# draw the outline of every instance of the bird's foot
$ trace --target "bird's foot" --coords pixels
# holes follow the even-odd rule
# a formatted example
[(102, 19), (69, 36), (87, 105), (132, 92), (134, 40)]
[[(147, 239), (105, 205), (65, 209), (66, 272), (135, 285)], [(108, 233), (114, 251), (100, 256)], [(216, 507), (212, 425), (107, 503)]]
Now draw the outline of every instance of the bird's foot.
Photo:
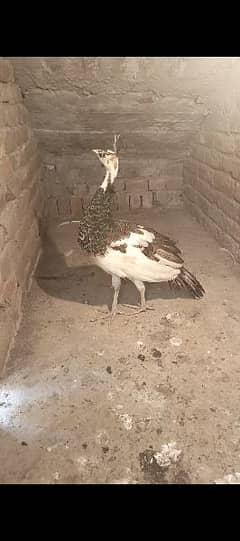
[(154, 310), (156, 309), (148, 305), (141, 306), (143, 305), (138, 306), (130, 305), (126, 304), (122, 305), (130, 308), (134, 310), (134, 312), (130, 314), (127, 315), (132, 316), (134, 316), (139, 314), (140, 313), (146, 312), (148, 310)]
[[(105, 314), (101, 316), (103, 317), (99, 317), (94, 319), (89, 320), (92, 322), (95, 322), (101, 320), (106, 320), (106, 319), (111, 321), (117, 315), (127, 315), (122, 312), (118, 310), (114, 310), (107, 313), (104, 313)], [(97, 310), (100, 314), (104, 314), (103, 313), (102, 311), (98, 310)]]
[(122, 304), (122, 306), (135, 310), (138, 308), (138, 304), (137, 306), (135, 305), (126, 304)]
[(127, 317), (130, 316), (134, 316), (139, 314), (148, 310), (154, 310), (156, 309), (148, 305), (144, 306), (138, 306), (126, 304), (124, 304), (121, 306), (129, 308), (133, 310), (133, 312), (129, 313), (122, 311), (121, 311), (117, 308), (118, 309), (114, 309), (107, 313), (103, 313), (102, 311), (98, 310), (96, 311), (103, 315), (101, 317), (96, 318), (89, 321), (94, 322), (101, 320), (110, 320), (110, 321), (114, 319), (116, 315), (119, 315)]

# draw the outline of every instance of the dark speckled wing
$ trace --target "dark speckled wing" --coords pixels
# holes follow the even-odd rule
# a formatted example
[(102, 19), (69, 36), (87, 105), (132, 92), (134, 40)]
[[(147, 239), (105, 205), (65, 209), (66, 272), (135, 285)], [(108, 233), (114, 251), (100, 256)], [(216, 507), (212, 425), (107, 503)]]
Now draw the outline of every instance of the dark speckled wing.
[[(127, 240), (130, 236), (131, 233), (136, 233), (140, 235), (139, 240), (139, 244), (134, 244), (143, 252), (145, 256), (153, 260), (158, 261), (160, 257), (168, 261), (181, 265), (183, 264), (183, 260), (181, 256), (181, 250), (176, 246), (176, 242), (171, 239), (167, 236), (163, 235), (151, 228), (138, 225), (130, 222), (125, 222), (120, 220), (114, 224), (114, 230), (109, 238), (109, 241), (117, 242), (122, 241), (126, 241), (126, 243), (114, 247), (115, 251), (118, 249), (123, 252), (126, 251), (127, 245), (128, 244)], [(152, 241), (145, 241), (144, 246), (141, 241), (141, 236), (144, 236), (144, 232), (150, 233), (155, 236)]]
[[(151, 243), (147, 247), (143, 249), (144, 254), (151, 259), (158, 260), (160, 257), (171, 262), (176, 263), (180, 265), (183, 264), (183, 260), (181, 256), (181, 251), (176, 245), (175, 241), (173, 241), (169, 238), (153, 230), (150, 231), (156, 236)], [(145, 228), (149, 231), (149, 228)]]

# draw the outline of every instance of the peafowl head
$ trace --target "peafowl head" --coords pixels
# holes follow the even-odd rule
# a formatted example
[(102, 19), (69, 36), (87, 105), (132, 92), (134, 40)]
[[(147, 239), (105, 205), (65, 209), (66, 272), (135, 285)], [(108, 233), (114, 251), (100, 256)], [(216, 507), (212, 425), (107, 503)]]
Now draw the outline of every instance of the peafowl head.
[(119, 168), (119, 160), (117, 152), (117, 148), (116, 144), (119, 137), (115, 135), (114, 138), (114, 150), (109, 150), (105, 151), (100, 149), (94, 149), (93, 151), (98, 157), (100, 161), (106, 169), (107, 172), (109, 173), (111, 184), (113, 183), (118, 174)]

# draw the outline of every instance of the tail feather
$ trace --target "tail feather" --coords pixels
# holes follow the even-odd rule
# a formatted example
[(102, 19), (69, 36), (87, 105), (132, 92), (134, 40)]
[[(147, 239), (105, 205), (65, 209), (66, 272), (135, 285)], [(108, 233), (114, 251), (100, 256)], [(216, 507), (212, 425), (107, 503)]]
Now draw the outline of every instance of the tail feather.
[(176, 279), (171, 282), (169, 282), (170, 287), (174, 286), (172, 287), (184, 288), (188, 290), (194, 298), (202, 298), (205, 292), (205, 291), (201, 284), (200, 283), (192, 273), (183, 267), (182, 268), (180, 274), (178, 275)]

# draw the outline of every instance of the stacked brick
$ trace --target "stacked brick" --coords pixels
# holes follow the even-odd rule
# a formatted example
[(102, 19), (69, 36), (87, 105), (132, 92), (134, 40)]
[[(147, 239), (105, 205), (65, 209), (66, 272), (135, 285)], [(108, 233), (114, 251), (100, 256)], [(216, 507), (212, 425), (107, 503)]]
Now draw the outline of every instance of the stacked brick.
[(211, 233), (216, 239), (221, 244), (231, 252), (236, 260), (240, 261), (240, 137), (236, 135), (226, 133), (201, 131), (196, 137), (191, 150), (191, 155), (184, 165), (184, 188), (185, 200), (188, 208), (197, 218)]
[[(116, 180), (115, 185), (116, 194), (115, 201), (115, 209), (124, 211), (129, 210), (135, 210), (141, 208), (148, 209), (154, 206), (169, 208), (182, 206), (183, 163), (173, 161), (171, 165), (167, 164), (166, 170), (161, 172), (158, 176), (145, 176), (139, 177), (133, 176), (131, 179), (120, 177)], [(57, 165), (51, 164), (44, 164), (44, 176), (46, 188), (49, 184), (48, 211), (49, 218), (64, 217), (62, 218), (77, 217), (86, 208), (100, 183), (96, 184), (91, 182), (81, 182), (80, 174), (76, 179), (70, 194), (64, 194), (62, 190), (62, 179), (58, 177)], [(59, 183), (59, 195), (55, 188), (55, 194), (52, 193), (54, 185), (56, 187)], [(95, 178), (100, 175), (98, 170)]]
[(15, 83), (13, 69), (9, 61), (0, 58), (0, 374), (2, 370), (19, 323), (24, 294), (28, 289), (32, 273), (38, 259), (40, 251), (39, 223), (43, 215), (44, 209), (44, 197), (41, 179), (41, 165), (34, 136), (30, 126), (29, 115), (24, 106), (20, 89)]

